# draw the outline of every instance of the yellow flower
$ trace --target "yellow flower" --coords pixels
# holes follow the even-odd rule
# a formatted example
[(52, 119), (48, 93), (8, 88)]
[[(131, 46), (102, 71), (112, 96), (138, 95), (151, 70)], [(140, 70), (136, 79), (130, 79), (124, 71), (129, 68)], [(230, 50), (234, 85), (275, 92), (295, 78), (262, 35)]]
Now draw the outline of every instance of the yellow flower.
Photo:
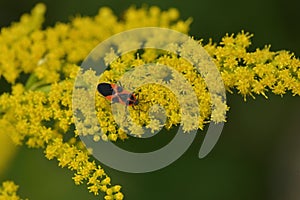
[(1, 187), (0, 188), (0, 200), (21, 200), (21, 198), (16, 194), (19, 186), (17, 186), (14, 182), (10, 181), (7, 181), (3, 182)]
[[(112, 185), (113, 182), (100, 165), (96, 164), (81, 142), (77, 142), (79, 135), (91, 135), (97, 143), (100, 139), (113, 141), (128, 139), (127, 132), (139, 137), (148, 129), (153, 133), (160, 130), (163, 126), (168, 129), (181, 123), (185, 132), (202, 129), (205, 123), (212, 121), (217, 123), (226, 121), (226, 113), (229, 109), (218, 92), (221, 88), (219, 82), (223, 81), (226, 90), (230, 92), (237, 91), (246, 100), (248, 96), (262, 95), (267, 97), (269, 91), (281, 95), (289, 91), (294, 95), (300, 95), (300, 60), (293, 54), (287, 51), (271, 52), (269, 46), (250, 53), (247, 49), (251, 43), (251, 34), (242, 31), (236, 35), (226, 35), (218, 45), (211, 41), (204, 46), (220, 72), (222, 80), (217, 79), (216, 72), (209, 69), (208, 61), (201, 59), (202, 53), (192, 56), (192, 61), (202, 65), (201, 73), (183, 56), (190, 55), (195, 46), (191, 39), (180, 46), (171, 43), (169, 48), (180, 52), (179, 56), (169, 52), (153, 49), (131, 52), (118, 56), (119, 51), (125, 46), (107, 52), (104, 60), (110, 67), (99, 78), (93, 68), (102, 66), (91, 66), (90, 70), (80, 71), (79, 65), (96, 45), (114, 34), (136, 27), (155, 26), (168, 28), (187, 33), (192, 19), (179, 20), (179, 12), (173, 8), (163, 12), (157, 7), (129, 8), (120, 21), (109, 8), (101, 8), (95, 17), (76, 17), (69, 23), (60, 23), (44, 30), (40, 28), (44, 18), (45, 6), (39, 3), (30, 14), (22, 16), (20, 22), (12, 24), (10, 27), (1, 29), (0, 40), (0, 76), (12, 85), (11, 92), (0, 95), (0, 116), (1, 134), (8, 133), (16, 144), (25, 144), (29, 147), (44, 149), (45, 157), (49, 159), (56, 159), (59, 166), (67, 168), (74, 172), (73, 180), (77, 185), (85, 183), (89, 191), (96, 195), (100, 192), (105, 194), (105, 199), (115, 199), (120, 200), (124, 198), (119, 185)], [(95, 92), (97, 82), (117, 83), (125, 73), (135, 71), (126, 80), (122, 87), (127, 90), (136, 94), (139, 103), (131, 107), (115, 104), (117, 112), (112, 112), (111, 105), (106, 98)], [(0, 199), (12, 198), (19, 199), (16, 194), (17, 186), (10, 182), (4, 182), (0, 193)], [(78, 74), (82, 75), (77, 92), (73, 92), (75, 80)], [(18, 80), (22, 73), (30, 75), (26, 83)], [(73, 105), (81, 106), (75, 112), (78, 116), (73, 116)], [(68, 142), (63, 139), (66, 134), (70, 134), (71, 138)], [(147, 43), (156, 44), (159, 40), (153, 39)], [(95, 102), (87, 101), (90, 96), (95, 97)], [(133, 43), (129, 40), (124, 45), (129, 46)], [(78, 115), (82, 116), (85, 120), (79, 119)], [(149, 64), (148, 68), (141, 66)], [(214, 86), (209, 88), (207, 83)]]

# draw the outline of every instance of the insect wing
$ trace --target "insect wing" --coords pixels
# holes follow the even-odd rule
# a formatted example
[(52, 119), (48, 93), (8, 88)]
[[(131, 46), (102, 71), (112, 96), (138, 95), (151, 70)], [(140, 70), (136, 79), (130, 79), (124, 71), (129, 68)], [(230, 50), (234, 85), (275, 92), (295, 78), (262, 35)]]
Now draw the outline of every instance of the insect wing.
[(121, 93), (125, 90), (123, 88), (115, 84), (111, 84), (111, 86), (113, 89), (115, 93)]
[(138, 102), (134, 94), (130, 92), (123, 89), (122, 87), (115, 84), (104, 83), (100, 83), (97, 87), (98, 92), (105, 97), (105, 98), (113, 103), (120, 103), (124, 105), (129, 105), (129, 106), (138, 104)]
[(129, 93), (120, 93), (122, 94), (118, 94), (118, 96), (120, 99), (120, 103), (122, 103), (124, 105), (129, 105), (129, 101), (128, 101), (131, 94)]
[(114, 94), (114, 90), (111, 84), (105, 83), (100, 83), (99, 85), (98, 83), (97, 89), (99, 93), (105, 97), (106, 97), (110, 96)]

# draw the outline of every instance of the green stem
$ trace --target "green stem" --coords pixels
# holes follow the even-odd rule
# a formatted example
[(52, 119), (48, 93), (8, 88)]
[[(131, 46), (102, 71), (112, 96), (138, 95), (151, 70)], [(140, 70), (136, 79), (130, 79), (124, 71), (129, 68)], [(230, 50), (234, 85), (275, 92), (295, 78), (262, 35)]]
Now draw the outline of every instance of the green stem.
[(51, 86), (47, 83), (46, 84), (43, 80), (39, 80), (37, 76), (35, 74), (31, 74), (27, 81), (25, 85), (25, 90), (40, 91), (48, 93), (50, 90)]

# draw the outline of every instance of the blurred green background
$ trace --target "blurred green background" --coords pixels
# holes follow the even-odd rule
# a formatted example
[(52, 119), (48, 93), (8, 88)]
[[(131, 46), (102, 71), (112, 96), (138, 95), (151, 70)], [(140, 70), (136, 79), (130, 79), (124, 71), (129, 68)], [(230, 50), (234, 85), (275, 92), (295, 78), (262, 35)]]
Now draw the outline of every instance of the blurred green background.
[[(283, 97), (268, 94), (269, 100), (259, 96), (254, 100), (249, 98), (246, 103), (241, 96), (234, 94), (227, 94), (228, 103), (231, 108), (228, 114), (228, 121), (225, 126), (220, 139), (211, 153), (201, 161), (197, 156), (205, 131), (201, 132), (187, 152), (178, 160), (171, 165), (161, 170), (145, 174), (130, 174), (116, 171), (105, 166), (105, 168), (115, 184), (121, 184), (127, 200), (146, 200), (150, 199), (165, 200), (194, 199), (217, 200), (253, 199), (260, 200), (300, 199), (300, 159), (298, 155), (300, 151), (300, 97), (293, 97), (289, 93)], [(198, 1), (186, 0), (160, 1), (156, 0), (140, 1), (126, 1), (122, 0), (110, 1), (97, 0), (83, 1), (74, 0), (68, 1), (49, 0), (44, 2), (47, 6), (45, 27), (54, 25), (57, 21), (66, 22), (73, 16), (77, 14), (93, 16), (101, 6), (110, 6), (119, 17), (126, 8), (133, 4), (139, 7), (144, 4), (151, 5), (156, 5), (163, 9), (173, 7), (178, 8), (183, 19), (193, 17), (190, 34), (205, 41), (212, 37), (214, 41), (218, 41), (227, 33), (236, 33), (242, 30), (254, 33), (251, 49), (261, 48), (267, 44), (271, 44), (271, 50), (288, 49), (300, 57), (300, 28), (299, 24), (300, 14), (300, 1), (292, 0), (254, 0), (250, 1), (228, 0), (202, 0)], [(5, 173), (0, 176), (0, 181), (11, 179), (20, 185), (20, 195), (33, 200), (98, 199), (88, 192), (85, 186), (75, 186), (71, 178), (73, 174), (68, 170), (59, 168), (56, 161), (48, 161), (41, 150), (29, 149), (21, 147)], [(7, 26), (13, 21), (17, 21), (22, 14), (29, 11), (38, 1), (29, 0), (25, 1), (7, 1), (0, 0), (0, 27)]]

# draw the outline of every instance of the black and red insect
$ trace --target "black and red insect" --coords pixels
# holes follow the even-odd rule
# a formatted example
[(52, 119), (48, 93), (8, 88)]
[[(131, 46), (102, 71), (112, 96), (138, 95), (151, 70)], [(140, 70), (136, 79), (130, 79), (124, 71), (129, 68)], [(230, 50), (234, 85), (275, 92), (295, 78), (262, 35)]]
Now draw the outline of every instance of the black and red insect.
[(126, 90), (122, 87), (116, 84), (104, 83), (99, 83), (97, 87), (98, 92), (105, 97), (105, 98), (113, 103), (120, 103), (127, 106), (134, 106), (138, 104), (139, 102), (135, 94)]

